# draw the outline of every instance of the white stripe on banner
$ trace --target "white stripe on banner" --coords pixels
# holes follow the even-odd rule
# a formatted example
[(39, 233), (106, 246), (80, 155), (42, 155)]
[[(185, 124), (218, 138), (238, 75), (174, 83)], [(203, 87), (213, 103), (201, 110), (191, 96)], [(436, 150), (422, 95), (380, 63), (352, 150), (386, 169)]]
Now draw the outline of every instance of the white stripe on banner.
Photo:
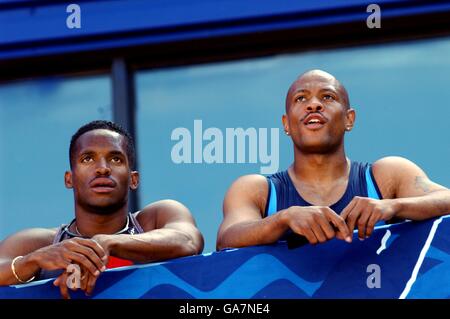
[(417, 275), (422, 264), (426, 254), (430, 246), (436, 232), (437, 228), (439, 224), (442, 220), (442, 217), (433, 222), (433, 224), (425, 244), (422, 249), (416, 264), (413, 270), (411, 277), (407, 283), (404, 290), (403, 291), (399, 298), (400, 299), (405, 299), (409, 293), (411, 289), (412, 285), (413, 285), (417, 278)]

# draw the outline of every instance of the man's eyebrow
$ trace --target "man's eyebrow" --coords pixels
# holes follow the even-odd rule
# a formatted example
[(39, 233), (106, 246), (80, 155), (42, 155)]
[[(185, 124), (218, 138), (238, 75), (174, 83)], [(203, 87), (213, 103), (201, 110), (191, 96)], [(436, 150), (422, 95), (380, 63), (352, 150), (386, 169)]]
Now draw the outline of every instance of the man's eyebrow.
[(120, 155), (125, 156), (125, 153), (123, 152), (118, 150), (114, 150), (114, 151), (109, 152), (109, 154), (114, 155)]
[[(96, 153), (96, 151), (89, 149), (80, 152), (80, 156), (87, 155), (92, 155)], [(111, 151), (107, 154), (114, 155), (121, 155), (125, 156), (125, 153), (119, 150), (115, 150)]]
[(330, 91), (336, 94), (338, 94), (338, 90), (337, 90), (333, 87), (325, 87), (327, 88), (323, 88), (319, 90), (319, 92)]
[(294, 97), (298, 94), (303, 93), (309, 93), (310, 91), (306, 89), (302, 88), (298, 88), (300, 89), (297, 89), (293, 91), (292, 90), (291, 96)]
[[(319, 90), (319, 92), (333, 92), (334, 94), (339, 95), (338, 89), (337, 91), (334, 87), (327, 87)], [(296, 94), (303, 93), (307, 93), (311, 92), (307, 89), (301, 88), (300, 89), (296, 89), (296, 90), (292, 92), (292, 96), (295, 96)]]
[(90, 155), (95, 154), (95, 151), (88, 149), (86, 150), (84, 150), (78, 154), (81, 156), (84, 155)]
[(308, 92), (309, 92), (309, 90), (302, 88), (298, 88), (300, 89), (297, 89), (291, 93), (294, 94)]

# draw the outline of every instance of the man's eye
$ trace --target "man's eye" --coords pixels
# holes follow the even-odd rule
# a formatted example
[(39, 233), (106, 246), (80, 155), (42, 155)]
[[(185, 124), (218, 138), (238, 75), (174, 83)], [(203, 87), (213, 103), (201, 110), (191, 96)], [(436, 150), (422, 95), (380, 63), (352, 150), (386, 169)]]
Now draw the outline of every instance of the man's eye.
[(334, 96), (327, 94), (323, 96), (323, 99), (326, 100), (334, 100)]
[(294, 100), (298, 102), (302, 102), (306, 100), (306, 97), (302, 95), (303, 96), (299, 96)]
[(92, 157), (88, 156), (84, 157), (83, 157), (81, 161), (83, 163), (87, 163), (92, 161), (93, 160)]
[(110, 160), (112, 160), (112, 162), (117, 163), (122, 163), (122, 159), (119, 157), (114, 157)]

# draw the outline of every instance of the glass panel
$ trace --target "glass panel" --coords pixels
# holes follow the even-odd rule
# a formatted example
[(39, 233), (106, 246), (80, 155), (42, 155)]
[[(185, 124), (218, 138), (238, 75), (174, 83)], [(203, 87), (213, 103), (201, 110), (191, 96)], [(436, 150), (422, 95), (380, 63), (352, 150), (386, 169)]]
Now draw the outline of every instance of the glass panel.
[[(279, 166), (276, 161), (277, 146), (272, 153), (272, 168), (285, 170), (293, 160), (291, 140), (283, 132), (281, 122), (287, 89), (297, 76), (307, 70), (319, 68), (334, 74), (348, 89), (351, 103), (357, 111), (356, 128), (347, 135), (346, 145), (347, 155), (354, 160), (371, 162), (388, 155), (404, 156), (420, 165), (434, 181), (450, 187), (450, 175), (447, 168), (450, 158), (449, 136), (448, 129), (450, 91), (447, 87), (450, 79), (450, 39), (443, 39), (286, 55), (205, 65), (139, 72), (137, 76), (139, 154), (141, 175), (141, 204), (164, 198), (171, 198), (181, 201), (191, 209), (206, 240), (205, 252), (215, 250), (216, 233), (222, 218), (222, 200), (227, 189), (238, 176), (254, 173), (259, 174), (268, 161), (264, 156), (264, 144), (252, 148), (257, 163), (251, 163), (247, 149), (246, 163), (236, 163), (237, 159), (228, 161), (226, 129), (244, 128), (256, 132), (257, 140), (269, 145), (276, 140), (270, 133), (271, 128), (279, 128)], [(208, 146), (220, 134), (223, 139), (223, 147), (212, 153)], [(186, 155), (177, 148), (184, 135), (190, 134), (190, 147), (185, 143)], [(176, 164), (184, 156), (192, 162)], [(257, 135), (268, 130), (268, 137)], [(214, 159), (224, 162), (207, 164)]]

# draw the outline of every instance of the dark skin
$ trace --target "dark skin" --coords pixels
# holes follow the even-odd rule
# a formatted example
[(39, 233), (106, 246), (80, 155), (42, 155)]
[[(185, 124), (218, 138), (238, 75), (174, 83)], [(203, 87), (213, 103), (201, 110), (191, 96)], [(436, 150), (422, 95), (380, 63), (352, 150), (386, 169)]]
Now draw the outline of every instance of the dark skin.
[[(204, 241), (189, 210), (181, 203), (171, 200), (164, 200), (153, 203), (142, 209), (139, 213), (135, 214), (145, 233), (132, 235), (124, 234), (114, 235), (126, 225), (128, 200), (128, 189), (135, 190), (139, 183), (139, 173), (131, 170), (126, 153), (125, 137), (115, 132), (103, 129), (86, 132), (76, 142), (75, 155), (72, 161), (72, 171), (65, 172), (65, 186), (74, 190), (76, 222), (70, 230), (76, 234), (76, 227), (80, 233), (89, 238), (73, 238), (52, 245), (57, 229), (31, 229), (22, 231), (9, 237), (0, 243), (0, 285), (19, 284), (11, 270), (11, 260), (17, 256), (25, 256), (15, 262), (15, 269), (20, 279), (25, 280), (37, 274), (41, 269), (50, 270), (66, 269), (73, 262), (81, 267), (81, 289), (88, 295), (92, 294), (96, 281), (107, 264), (110, 255), (140, 263), (145, 263), (202, 253)], [(69, 273), (64, 271), (53, 283), (59, 286), (63, 298), (70, 298), (67, 280)]]
[(224, 218), (218, 233), (217, 249), (275, 243), (289, 228), (305, 238), (312, 244), (322, 243), (334, 238), (342, 239), (351, 242), (353, 229), (357, 228), (359, 240), (363, 240), (372, 234), (376, 222), (381, 220), (388, 221), (395, 217), (401, 219), (422, 220), (447, 214), (450, 210), (450, 191), (443, 186), (431, 181), (417, 165), (406, 159), (399, 157), (385, 157), (373, 163), (373, 174), (382, 194), (382, 200), (359, 197), (355, 197), (339, 215), (328, 207), (340, 199), (346, 190), (350, 168), (350, 160), (346, 157), (344, 147), (344, 135), (353, 128), (356, 117), (355, 110), (350, 107), (346, 89), (331, 75), (318, 69), (303, 74), (291, 86), (286, 97), (286, 114), (281, 117), (285, 131), (292, 139), (294, 151), (294, 162), (287, 170), (299, 194), (313, 206), (306, 207), (292, 206), (263, 219), (268, 193), (268, 186), (266, 178), (260, 175), (249, 175), (241, 177), (232, 184), (225, 197), (223, 206)]

